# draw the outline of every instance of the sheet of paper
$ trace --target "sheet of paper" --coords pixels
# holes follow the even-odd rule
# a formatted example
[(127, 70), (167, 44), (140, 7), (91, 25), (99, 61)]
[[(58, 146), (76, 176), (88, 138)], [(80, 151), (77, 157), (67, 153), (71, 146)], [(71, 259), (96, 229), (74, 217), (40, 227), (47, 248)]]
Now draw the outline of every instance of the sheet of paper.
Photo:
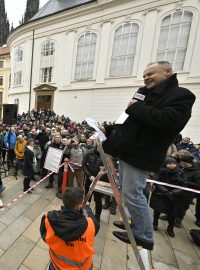
[(123, 124), (128, 117), (129, 115), (124, 112), (118, 117), (118, 118), (115, 122), (115, 124)]
[(106, 140), (106, 137), (104, 133), (99, 129), (99, 125), (98, 125), (97, 121), (96, 121), (93, 119), (88, 117), (88, 118), (85, 119), (85, 120), (88, 124), (89, 125), (95, 129), (96, 130), (100, 140), (102, 142)]
[(44, 167), (45, 168), (51, 171), (52, 171), (56, 170), (57, 173), (57, 168), (60, 166), (58, 165), (60, 165), (63, 154), (63, 150), (58, 149), (51, 147), (49, 147), (46, 157)]

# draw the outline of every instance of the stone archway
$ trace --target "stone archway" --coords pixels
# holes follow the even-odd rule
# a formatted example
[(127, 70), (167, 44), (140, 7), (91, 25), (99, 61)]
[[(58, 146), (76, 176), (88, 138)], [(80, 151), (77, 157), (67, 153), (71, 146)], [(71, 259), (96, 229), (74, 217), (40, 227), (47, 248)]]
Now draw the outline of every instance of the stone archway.
[(54, 96), (54, 92), (57, 88), (53, 86), (47, 84), (43, 84), (39, 86), (34, 88), (35, 93), (36, 91), (35, 102), (35, 110), (44, 109), (45, 111), (50, 110), (52, 111), (53, 110)]

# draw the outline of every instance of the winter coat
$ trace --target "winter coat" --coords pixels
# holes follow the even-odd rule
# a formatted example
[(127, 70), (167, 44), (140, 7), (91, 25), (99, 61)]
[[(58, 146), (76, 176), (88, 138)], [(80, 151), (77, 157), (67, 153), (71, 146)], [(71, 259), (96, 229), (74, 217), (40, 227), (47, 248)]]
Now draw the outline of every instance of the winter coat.
[(187, 187), (194, 189), (200, 190), (200, 170), (196, 165), (192, 165), (192, 167), (186, 168), (183, 169), (183, 173), (184, 179), (186, 183)]
[(77, 145), (70, 145), (72, 146), (68, 148), (68, 151), (67, 156), (68, 156), (70, 161), (74, 163), (76, 163), (80, 165), (81, 165), (81, 166), (79, 166), (72, 164), (70, 165), (74, 168), (72, 169), (81, 169), (82, 164), (83, 158), (85, 153), (81, 146), (79, 145), (75, 146)]
[(190, 153), (197, 152), (197, 148), (194, 146), (192, 142), (188, 143), (185, 143), (181, 142), (176, 144), (177, 151), (182, 150), (186, 150), (190, 152)]
[(87, 178), (91, 177), (89, 176), (94, 176), (96, 177), (100, 169), (100, 166), (104, 166), (103, 165), (100, 154), (99, 153), (96, 149), (92, 149), (87, 153), (86, 154), (83, 159), (82, 166), (84, 172)]
[(24, 140), (22, 141), (17, 141), (14, 148), (14, 151), (17, 159), (24, 159), (24, 153), (27, 142)]
[(34, 171), (33, 167), (34, 161), (34, 152), (32, 151), (27, 147), (26, 146), (24, 153), (24, 158), (23, 173), (24, 176), (31, 177), (34, 175)]
[(7, 132), (4, 138), (4, 144), (6, 148), (13, 149), (14, 151), (14, 147), (16, 142), (16, 134), (11, 132)]
[[(181, 212), (189, 208), (189, 201), (185, 202), (184, 195), (184, 191), (178, 188), (170, 187), (156, 184), (151, 196), (150, 203), (151, 208), (160, 213), (162, 213), (169, 214), (169, 210), (172, 215), (176, 216)], [(185, 186), (182, 170), (178, 168), (171, 170), (166, 168), (162, 168), (159, 174), (157, 175), (156, 180), (170, 184), (182, 186)]]
[(106, 129), (107, 140), (103, 144), (104, 150), (105, 152), (126, 162), (131, 165), (143, 170), (150, 171), (158, 171), (165, 158), (168, 148), (176, 137), (184, 127), (190, 118), (192, 106), (195, 101), (195, 95), (186, 88), (179, 87), (175, 73), (152, 90), (145, 87), (139, 89), (139, 92), (145, 96), (144, 101), (140, 101), (128, 107), (125, 111), (129, 116), (123, 124), (111, 125), (107, 126)]
[[(71, 242), (79, 239), (83, 234), (87, 228), (88, 224), (86, 218), (83, 214), (82, 212), (73, 210), (65, 209), (67, 208), (62, 207), (62, 209), (58, 211), (56, 210), (48, 212), (48, 216), (49, 222), (52, 227), (54, 230), (56, 235), (60, 238), (67, 242)], [(94, 223), (95, 227), (95, 236), (98, 232), (100, 227), (93, 214), (91, 210), (90, 210), (86, 206), (86, 210), (89, 217), (91, 217)], [(46, 236), (45, 215), (42, 218), (40, 228), (40, 232), (43, 240), (45, 241)]]

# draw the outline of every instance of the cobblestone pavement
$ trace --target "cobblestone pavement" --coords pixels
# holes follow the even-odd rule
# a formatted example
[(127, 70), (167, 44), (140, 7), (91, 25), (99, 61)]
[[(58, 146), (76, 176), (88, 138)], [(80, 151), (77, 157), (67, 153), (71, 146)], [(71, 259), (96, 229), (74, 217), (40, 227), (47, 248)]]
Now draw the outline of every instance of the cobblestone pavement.
[[(48, 269), (49, 259), (48, 250), (45, 244), (40, 237), (39, 228), (41, 218), (43, 214), (50, 210), (59, 209), (62, 201), (55, 197), (56, 189), (45, 190), (44, 185), (47, 183), (41, 183), (30, 195), (26, 195), (20, 200), (7, 209), (0, 213), (0, 270), (44, 270)], [(195, 245), (191, 240), (189, 236), (189, 230), (196, 227), (194, 224), (194, 206), (192, 206), (185, 218), (181, 229), (175, 228), (176, 238), (169, 238), (166, 233), (166, 222), (160, 220), (159, 229), (155, 234), (155, 247), (152, 256), (156, 270), (200, 270), (200, 248)], [(110, 215), (109, 210), (103, 210), (101, 218), (101, 229), (95, 241), (95, 245), (96, 253), (94, 257), (94, 264), (95, 270), (139, 270), (135, 259), (131, 247), (119, 241), (112, 235), (113, 226), (112, 221), (119, 219), (119, 213), (115, 216)], [(12, 175), (3, 180), (6, 186), (6, 190), (1, 194), (1, 198), (4, 204), (8, 203), (22, 192), (22, 181), (23, 177), (21, 176), (16, 180)]]

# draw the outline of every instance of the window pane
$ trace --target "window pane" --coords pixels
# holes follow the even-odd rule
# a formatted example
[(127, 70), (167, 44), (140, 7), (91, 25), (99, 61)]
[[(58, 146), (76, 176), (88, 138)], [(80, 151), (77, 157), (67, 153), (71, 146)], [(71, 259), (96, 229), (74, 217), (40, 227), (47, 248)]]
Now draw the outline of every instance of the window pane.
[(188, 42), (190, 31), (192, 18), (193, 14), (188, 11), (178, 11), (164, 18), (161, 24), (161, 28), (160, 33), (157, 54), (157, 60), (167, 60), (172, 63), (174, 69), (178, 69), (183, 68), (185, 57)]
[(173, 13), (172, 22), (172, 24), (180, 24), (181, 22), (182, 15), (182, 11), (178, 12), (180, 11)]
[(97, 35), (94, 33), (92, 33), (88, 32), (80, 37), (78, 41), (78, 45), (76, 61), (75, 75), (75, 79), (79, 80), (81, 79), (85, 80), (87, 79), (91, 79), (93, 74), (94, 61), (95, 57), (96, 47), (96, 43)]
[(138, 32), (139, 28), (137, 24), (133, 23), (127, 23), (122, 26), (116, 29), (115, 34), (113, 46), (112, 57), (111, 61), (110, 74), (111, 77), (123, 76), (127, 76), (132, 74), (133, 67), (134, 61), (134, 56), (136, 52), (136, 48)]
[(129, 24), (125, 24), (123, 28), (123, 34), (130, 34), (131, 26), (130, 22)]
[(40, 81), (44, 83), (48, 82), (52, 82), (52, 75), (54, 63), (55, 46), (55, 42), (51, 41), (48, 41), (44, 43), (41, 48), (41, 55), (40, 64), (41, 72)]
[(176, 48), (179, 34), (179, 31), (180, 27), (178, 26), (173, 26), (172, 28), (171, 26), (170, 33), (168, 43), (168, 44), (167, 48), (170, 49)]
[(158, 52), (157, 55), (157, 59), (156, 57), (157, 61), (159, 61), (166, 60), (165, 56), (165, 52)]

